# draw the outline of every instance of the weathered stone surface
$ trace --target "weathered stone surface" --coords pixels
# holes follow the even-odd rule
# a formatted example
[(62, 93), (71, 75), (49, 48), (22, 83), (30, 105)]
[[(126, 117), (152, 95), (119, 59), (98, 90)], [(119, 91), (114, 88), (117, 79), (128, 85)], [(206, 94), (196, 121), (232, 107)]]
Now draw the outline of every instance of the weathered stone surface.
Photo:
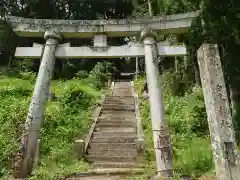
[(126, 180), (126, 177), (117, 176), (107, 175), (96, 175), (94, 176), (87, 176), (81, 177), (75, 176), (69, 177), (63, 180)]
[(239, 160), (237, 157), (237, 152), (232, 121), (226, 89), (220, 58), (218, 49), (217, 45), (211, 44), (203, 44), (199, 49), (197, 53), (198, 57), (198, 61), (203, 89), (205, 103), (208, 119), (209, 129), (211, 138), (213, 154), (214, 159), (217, 178), (219, 180), (238, 180), (240, 176), (240, 171)]
[(137, 125), (137, 136), (138, 152), (139, 152), (143, 151), (144, 147), (144, 134), (142, 124), (140, 110), (140, 106), (138, 94), (135, 91), (133, 81), (132, 83), (132, 93), (134, 96), (135, 113), (136, 117)]
[[(33, 167), (34, 158), (38, 142), (39, 134), (40, 129), (43, 123), (44, 110), (48, 99), (50, 84), (51, 79), (55, 62), (55, 52), (57, 44), (60, 36), (52, 31), (50, 32), (46, 32), (45, 37), (52, 37), (49, 39), (47, 39), (39, 70), (33, 94), (25, 124), (25, 129), (22, 136), (20, 146), (19, 153), (16, 159), (14, 166), (14, 173), (15, 177), (20, 178), (27, 178), (31, 172)], [(57, 36), (53, 38), (54, 34)]]
[(97, 162), (102, 161), (102, 162), (106, 161), (111, 162), (136, 162), (137, 158), (136, 156), (116, 156), (118, 155), (114, 156), (104, 156), (92, 155), (88, 155), (86, 156), (89, 161), (92, 162)]
[[(69, 42), (68, 43), (58, 44), (57, 48), (58, 47), (63, 47), (61, 46), (66, 47), (70, 47), (71, 46)], [(46, 45), (44, 44), (33, 43), (33, 47), (41, 47)]]
[(142, 165), (130, 162), (96, 162), (94, 163), (93, 164), (94, 167), (107, 168), (128, 168), (139, 167)]
[(198, 16), (199, 12), (190, 12), (192, 13), (179, 14), (167, 16), (158, 16), (149, 18), (133, 19), (94, 20), (93, 21), (87, 20), (62, 20), (40, 19), (33, 19), (25, 18), (10, 16), (6, 17), (7, 22), (12, 25), (13, 29), (19, 36), (28, 37), (42, 37), (45, 31), (49, 29), (54, 29), (60, 32), (61, 35), (66, 38), (87, 37), (93, 37), (95, 33), (107, 33), (108, 36), (117, 37), (122, 37), (137, 36), (142, 29), (147, 26), (152, 29), (159, 31), (163, 34), (174, 33), (181, 33), (186, 32), (191, 24), (192, 20)]
[(136, 136), (124, 137), (118, 136), (116, 137), (93, 137), (91, 140), (91, 142), (98, 143), (96, 142), (103, 143), (134, 143), (136, 140)]
[(103, 150), (95, 149), (88, 149), (88, 154), (90, 155), (94, 155), (103, 156), (101, 155), (108, 156), (113, 156), (117, 154), (117, 155), (122, 156), (137, 156), (137, 152), (136, 149), (101, 149)]
[(96, 127), (136, 127), (136, 121), (101, 121), (97, 123)]
[(80, 159), (84, 156), (85, 152), (85, 144), (84, 140), (80, 139), (78, 140), (76, 140), (75, 143), (75, 151), (78, 159)]
[(107, 34), (103, 34), (105, 33), (101, 34), (95, 34), (94, 37), (94, 47), (107, 47)]
[(157, 172), (159, 176), (165, 179), (169, 178), (171, 179), (173, 175), (172, 168), (172, 161), (171, 142), (167, 124), (165, 117), (164, 103), (162, 91), (159, 79), (159, 72), (157, 62), (157, 54), (156, 43), (154, 35), (151, 30), (147, 29), (142, 31), (141, 35), (145, 48), (145, 63), (148, 87), (149, 95), (150, 107), (152, 123), (153, 135), (156, 158)]
[(98, 135), (98, 137), (101, 136), (109, 137), (114, 136), (125, 136), (126, 137), (130, 136), (134, 136), (137, 134), (134, 132), (117, 132), (113, 131), (111, 132), (95, 132), (94, 131), (93, 136), (97, 137)]
[(137, 147), (136, 143), (90, 143), (89, 146), (90, 148), (95, 149), (128, 149), (133, 148), (131, 149), (136, 149)]
[[(138, 155), (136, 140), (137, 140), (136, 125), (136, 118), (134, 108), (134, 98), (132, 95), (131, 89), (132, 87), (130, 82), (122, 82), (118, 83), (114, 83), (114, 87), (111, 89), (116, 93), (115, 97), (113, 92), (111, 96), (107, 96), (103, 103), (100, 117), (96, 125), (88, 147), (87, 154), (87, 160), (95, 164), (105, 168), (134, 167), (138, 167), (139, 160)], [(127, 92), (125, 91), (129, 91), (131, 96), (121, 96), (122, 92)], [(133, 110), (129, 111), (129, 101), (130, 103), (130, 107), (133, 107)], [(111, 105), (114, 106), (110, 108)], [(115, 110), (113, 107), (116, 107)], [(118, 108), (121, 107), (121, 110)], [(105, 106), (105, 102), (107, 103)], [(130, 117), (128, 121), (128, 117)]]
[[(144, 46), (141, 44), (133, 44), (129, 46), (127, 45), (120, 46), (98, 47), (70, 47), (62, 45), (59, 45), (55, 53), (56, 58), (64, 59), (69, 58), (75, 59), (75, 58), (79, 59), (80, 58), (107, 58), (128, 57), (139, 57), (144, 56)], [(20, 58), (40, 58), (43, 50), (40, 45), (35, 45), (32, 47), (17, 47), (15, 53), (15, 57)], [(161, 43), (158, 44), (158, 49), (159, 55), (164, 56), (182, 56), (186, 55), (186, 47), (184, 46), (161, 46)]]
[[(45, 31), (44, 36), (44, 38), (46, 41), (52, 39), (57, 40), (57, 43), (56, 44), (58, 44), (58, 42), (62, 40), (62, 38), (58, 31), (53, 28), (54, 29), (49, 29)], [(52, 40), (52, 45), (54, 43)]]
[(36, 151), (34, 159), (34, 168), (36, 168), (38, 166), (40, 157), (40, 151), (41, 143), (41, 139), (38, 139), (37, 148), (36, 146)]
[(85, 152), (86, 152), (92, 136), (95, 128), (95, 126), (97, 122), (101, 112), (102, 108), (102, 104), (103, 104), (105, 99), (105, 95), (103, 95), (101, 99), (101, 101), (99, 105), (95, 110), (95, 111), (92, 116), (93, 116), (93, 123), (90, 128), (86, 137), (85, 138)]

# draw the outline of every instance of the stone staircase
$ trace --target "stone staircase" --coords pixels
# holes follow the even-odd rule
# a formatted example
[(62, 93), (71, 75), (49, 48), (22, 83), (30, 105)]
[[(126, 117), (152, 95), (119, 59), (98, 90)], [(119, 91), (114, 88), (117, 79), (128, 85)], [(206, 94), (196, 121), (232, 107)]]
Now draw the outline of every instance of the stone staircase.
[(93, 133), (88, 146), (87, 153), (86, 157), (89, 162), (91, 162), (94, 168), (109, 169), (119, 169), (140, 168), (140, 160), (137, 149), (137, 124), (135, 112), (135, 108), (134, 95), (133, 97), (131, 82), (116, 82), (113, 89), (112, 94), (105, 97), (99, 117), (94, 129)]

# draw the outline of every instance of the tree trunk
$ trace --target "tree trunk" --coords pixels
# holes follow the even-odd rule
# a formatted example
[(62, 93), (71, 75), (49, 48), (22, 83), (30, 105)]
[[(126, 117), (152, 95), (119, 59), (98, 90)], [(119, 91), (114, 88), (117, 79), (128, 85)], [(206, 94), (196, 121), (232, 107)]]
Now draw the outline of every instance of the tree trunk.
[(197, 86), (201, 87), (201, 83), (200, 74), (199, 67), (196, 61), (198, 60), (194, 57), (193, 61), (193, 65), (195, 78), (195, 82)]
[(149, 16), (152, 17), (153, 15), (153, 11), (152, 7), (151, 0), (148, 0), (148, 4)]

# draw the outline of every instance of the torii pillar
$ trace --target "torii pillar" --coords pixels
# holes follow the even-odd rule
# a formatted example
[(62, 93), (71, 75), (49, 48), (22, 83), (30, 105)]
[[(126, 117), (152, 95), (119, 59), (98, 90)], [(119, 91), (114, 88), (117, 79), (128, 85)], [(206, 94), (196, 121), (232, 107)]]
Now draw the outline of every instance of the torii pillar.
[(240, 161), (239, 156), (237, 150), (232, 119), (229, 105), (224, 77), (218, 47), (216, 44), (203, 44), (197, 51), (198, 62), (201, 76), (202, 87), (203, 91), (206, 110), (208, 119), (208, 123), (210, 134), (212, 149), (213, 157), (215, 165), (216, 176), (217, 180), (240, 180)]
[(159, 78), (159, 73), (157, 61), (157, 53), (156, 36), (151, 29), (144, 29), (141, 33), (141, 40), (144, 44), (145, 54), (145, 63), (147, 79), (151, 111), (152, 127), (154, 143), (156, 158), (157, 172), (157, 176), (165, 180), (173, 178), (172, 160), (171, 141), (167, 123), (165, 117), (164, 103), (163, 94), (160, 83)]
[(33, 168), (34, 158), (37, 151), (38, 140), (41, 127), (43, 123), (45, 106), (47, 102), (50, 86), (50, 82), (52, 77), (55, 61), (55, 54), (56, 48), (58, 44), (62, 37), (56, 32), (51, 30), (45, 32), (44, 36), (46, 43), (42, 57), (42, 59), (34, 90), (28, 113), (25, 124), (25, 128), (22, 136), (21, 141), (19, 152), (14, 165), (14, 176), (18, 178), (27, 178), (31, 173)]

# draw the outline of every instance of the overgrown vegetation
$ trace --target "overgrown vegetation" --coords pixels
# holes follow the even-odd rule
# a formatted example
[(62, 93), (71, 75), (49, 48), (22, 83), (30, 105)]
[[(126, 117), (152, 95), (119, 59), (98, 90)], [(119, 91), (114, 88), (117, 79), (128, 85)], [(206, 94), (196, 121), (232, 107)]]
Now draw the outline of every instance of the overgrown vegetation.
[[(164, 88), (164, 92), (166, 115), (169, 124), (169, 128), (171, 131), (171, 136), (173, 148), (174, 167), (176, 174), (180, 173), (181, 174), (188, 175), (192, 177), (197, 177), (206, 174), (211, 173), (213, 165), (212, 161), (212, 157), (211, 146), (209, 137), (207, 121), (202, 92), (201, 88), (195, 87), (190, 89), (182, 96), (172, 96), (171, 85), (169, 82), (172, 73), (166, 72), (160, 77), (162, 77)], [(152, 128), (148, 101), (145, 97), (140, 96), (141, 101), (141, 113), (144, 131), (145, 135), (146, 147), (145, 155), (148, 166), (146, 170), (150, 175), (154, 173), (155, 169), (155, 154), (153, 146), (152, 132)], [(135, 81), (135, 85), (140, 95), (144, 81), (144, 76)]]
[[(86, 79), (82, 79), (76, 78), (64, 81), (56, 80), (52, 82), (52, 90), (56, 95), (56, 99), (48, 102), (45, 113), (44, 125), (41, 132), (41, 137), (42, 141), (41, 146), (41, 157), (40, 166), (35, 170), (34, 175), (31, 179), (45, 179), (43, 180), (53, 179), (60, 175), (73, 172), (86, 170), (89, 166), (82, 161), (78, 161), (74, 154), (73, 147), (74, 140), (83, 137), (87, 131), (92, 119), (91, 116), (96, 103), (99, 99), (102, 89), (106, 85), (107, 79), (106, 74), (111, 67), (111, 64), (107, 63), (97, 63)], [(22, 129), (25, 121), (27, 112), (35, 81), (35, 75), (30, 75), (30, 73), (19, 73), (22, 75), (17, 78), (13, 77), (1, 76), (0, 83), (0, 95), (1, 99), (0, 110), (0, 121), (1, 125), (0, 130), (0, 177), (8, 178), (7, 174), (10, 173), (11, 165), (10, 161), (18, 147)]]
[[(152, 6), (153, 15), (181, 13), (200, 10), (200, 16), (194, 20), (188, 34), (184, 35), (177, 35), (159, 36), (158, 40), (167, 40), (172, 44), (186, 44), (188, 51), (188, 57), (184, 59), (171, 57), (163, 58), (159, 63), (159, 69), (163, 74), (164, 84), (166, 113), (172, 132), (174, 159), (175, 170), (189, 175), (198, 176), (212, 170), (212, 163), (211, 150), (208, 134), (206, 117), (196, 56), (196, 52), (202, 43), (215, 43), (219, 46), (227, 88), (229, 92), (233, 111), (234, 122), (236, 130), (240, 129), (239, 115), (240, 111), (240, 88), (239, 84), (240, 78), (240, 63), (238, 59), (240, 28), (239, 18), (240, 0), (234, 0), (150, 0), (120, 0), (116, 1), (108, 0), (85, 0), (79, 1), (45, 0), (23, 1), (12, 0), (0, 2), (0, 14), (7, 14), (29, 18), (56, 19), (113, 19), (149, 16), (149, 10), (148, 1)], [(48, 103), (45, 116), (46, 122), (42, 131), (41, 166), (35, 173), (35, 179), (50, 179), (60, 173), (86, 169), (87, 165), (82, 162), (75, 162), (72, 153), (72, 143), (74, 139), (82, 136), (86, 131), (91, 120), (90, 115), (98, 95), (107, 79), (106, 73), (112, 69), (106, 68), (108, 63), (96, 66), (97, 60), (76, 59), (76, 61), (62, 60), (56, 61), (52, 90), (57, 94), (57, 99)], [(23, 61), (13, 58), (15, 46), (32, 46), (33, 42), (45, 44), (43, 38), (17, 38), (8, 25), (1, 22), (0, 39), (0, 72), (4, 68), (7, 74), (0, 77), (0, 124), (0, 176), (8, 173), (10, 166), (9, 162), (17, 148), (22, 126), (25, 121), (27, 111), (35, 80), (34, 73), (38, 72), (39, 60)], [(141, 99), (141, 107), (145, 130), (147, 145), (146, 157), (149, 165), (149, 172), (153, 169), (155, 160), (152, 145), (151, 121), (149, 115), (149, 106), (145, 99)], [(92, 41), (83, 39), (65, 39), (66, 43), (70, 41), (72, 46), (91, 45)], [(126, 42), (122, 39), (109, 39), (108, 45), (119, 45)], [(130, 67), (121, 61), (115, 61), (114, 65), (125, 70)], [(136, 83), (138, 90), (142, 87), (143, 80), (139, 79)], [(144, 60), (140, 59), (139, 63), (140, 69), (144, 71)]]

